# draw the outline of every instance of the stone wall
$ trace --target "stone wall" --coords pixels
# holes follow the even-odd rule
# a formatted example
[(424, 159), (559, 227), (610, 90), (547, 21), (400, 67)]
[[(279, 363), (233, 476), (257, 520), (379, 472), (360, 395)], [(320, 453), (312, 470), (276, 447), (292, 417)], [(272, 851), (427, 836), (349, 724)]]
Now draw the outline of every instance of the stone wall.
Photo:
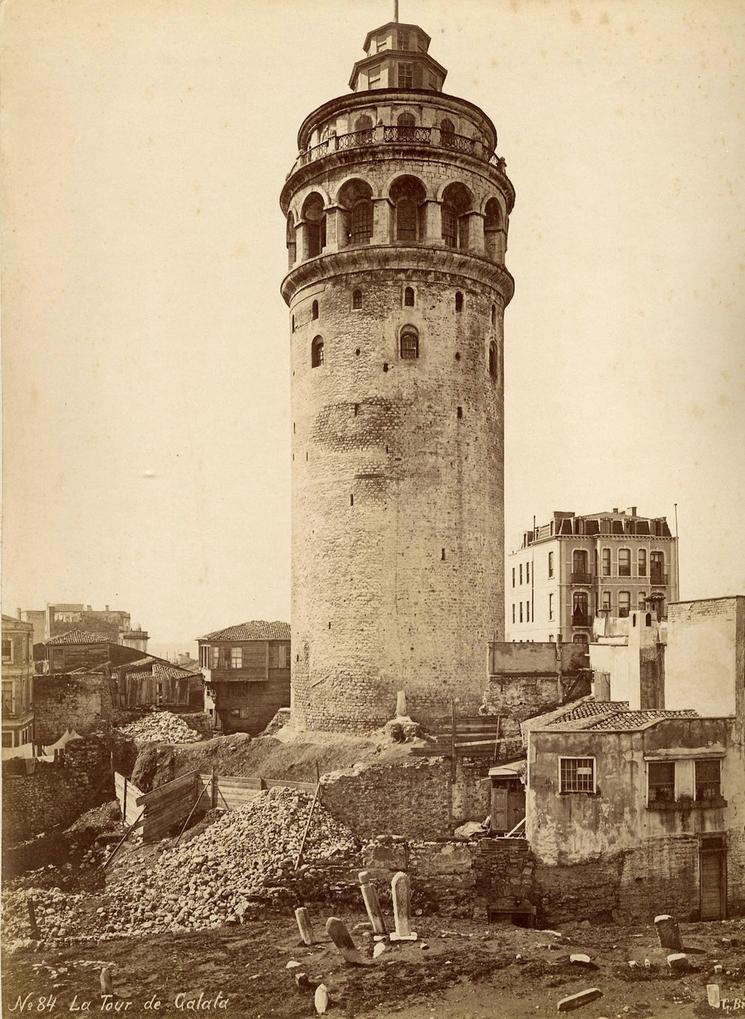
[(3, 814), (3, 840), (10, 845), (58, 826), (66, 827), (85, 810), (114, 798), (113, 779), (111, 771), (111, 742), (105, 738), (91, 737), (84, 740), (72, 740), (66, 745), (64, 757), (58, 764), (34, 760), (31, 774), (14, 773), (9, 766), (4, 767), (2, 779)]
[(79, 676), (60, 674), (34, 677), (35, 740), (36, 744), (51, 745), (69, 728), (84, 736), (103, 722), (112, 722), (113, 712), (110, 679), (102, 673), (91, 673)]
[(381, 902), (390, 903), (390, 881), (397, 871), (405, 871), (411, 876), (413, 906), (428, 914), (437, 913), (456, 916), (486, 918), (489, 907), (510, 911), (529, 905), (533, 899), (533, 862), (527, 842), (523, 839), (483, 839), (469, 842), (445, 840), (416, 841), (399, 838), (383, 837), (371, 841), (362, 848), (363, 865), (375, 881)]
[(393, 834), (415, 839), (451, 834), (449, 762), (441, 758), (422, 758), (411, 762), (386, 765), (358, 765), (351, 769), (322, 776), (320, 799), (327, 810), (338, 820), (348, 825), (359, 838)]

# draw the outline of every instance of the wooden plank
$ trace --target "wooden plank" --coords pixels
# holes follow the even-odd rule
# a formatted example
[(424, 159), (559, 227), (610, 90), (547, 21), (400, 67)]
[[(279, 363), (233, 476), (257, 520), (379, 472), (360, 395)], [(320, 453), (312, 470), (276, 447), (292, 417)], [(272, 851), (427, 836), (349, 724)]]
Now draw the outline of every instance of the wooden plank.
[(136, 801), (138, 806), (154, 804), (158, 802), (162, 799), (168, 799), (170, 795), (183, 793), (183, 790), (188, 789), (190, 785), (194, 786), (199, 777), (198, 772), (192, 771), (173, 780), (149, 792), (138, 797)]
[[(262, 778), (258, 777), (226, 776), (218, 774), (218, 778), (220, 789), (224, 792), (226, 788), (244, 788), (258, 790), (263, 789)], [(200, 773), (200, 778), (203, 783), (211, 780), (211, 774), (207, 773)]]
[(278, 780), (264, 779), (263, 781), (266, 788), (285, 788), (313, 792), (316, 787), (316, 783), (298, 782), (287, 780)]
[[(157, 840), (186, 819), (194, 805), (193, 801), (185, 806), (180, 804), (159, 813), (154, 816), (149, 816), (146, 812), (143, 824), (143, 841), (148, 842)], [(209, 802), (209, 796), (204, 796), (204, 806), (198, 806), (194, 813), (195, 818), (207, 812)]]

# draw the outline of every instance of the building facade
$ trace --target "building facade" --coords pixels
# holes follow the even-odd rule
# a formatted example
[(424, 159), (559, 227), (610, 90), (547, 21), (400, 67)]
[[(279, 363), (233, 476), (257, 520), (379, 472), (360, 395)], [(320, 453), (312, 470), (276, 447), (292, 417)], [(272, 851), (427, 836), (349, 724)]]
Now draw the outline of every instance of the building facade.
[(131, 613), (121, 610), (111, 610), (107, 604), (103, 610), (93, 610), (90, 605), (71, 603), (47, 604), (46, 615), (46, 639), (57, 637), (75, 629), (105, 634), (108, 639), (116, 643), (122, 643), (122, 637), (125, 632), (131, 630)]
[(246, 732), (255, 735), (263, 730), (279, 709), (290, 705), (290, 672), (291, 636), (289, 623), (258, 620), (243, 623), (210, 633), (199, 639), (199, 660), (204, 681), (204, 708), (212, 716), (214, 729), (225, 733)]
[(34, 734), (33, 685), (34, 668), (32, 654), (33, 624), (8, 615), (2, 614), (2, 749), (9, 749), (32, 743)]
[(411, 715), (424, 720), (448, 714), (454, 696), (465, 711), (478, 709), (485, 680), (484, 650), (488, 640), (503, 640), (503, 317), (514, 287), (504, 261), (514, 191), (496, 151), (496, 129), (482, 109), (442, 91), (446, 72), (429, 54), (430, 37), (417, 26), (391, 22), (367, 34), (364, 58), (354, 65), (348, 95), (328, 101), (308, 115), (298, 131), (298, 155), (281, 192), (281, 207), (286, 221), (289, 269), (281, 287), (290, 317), (292, 386), (292, 657), (293, 721), (301, 727), (363, 731), (384, 723), (395, 714), (396, 692), (404, 688)]
[(638, 516), (636, 506), (629, 509), (579, 516), (572, 512), (554, 512), (551, 522), (525, 532), (521, 547), (510, 555), (508, 563), (507, 628), (512, 641), (553, 641), (590, 643), (594, 616), (600, 614), (625, 618), (634, 610), (651, 611), (658, 620), (666, 617), (668, 603), (678, 598), (677, 568), (677, 539), (672, 536), (665, 517), (649, 518)]

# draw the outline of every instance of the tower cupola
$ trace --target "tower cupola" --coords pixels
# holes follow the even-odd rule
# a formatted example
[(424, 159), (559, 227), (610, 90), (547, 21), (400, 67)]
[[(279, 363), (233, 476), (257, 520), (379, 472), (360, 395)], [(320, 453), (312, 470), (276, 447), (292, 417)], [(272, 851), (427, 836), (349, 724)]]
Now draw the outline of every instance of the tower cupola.
[(364, 44), (365, 58), (355, 63), (349, 83), (351, 89), (356, 92), (378, 89), (421, 89), (441, 92), (447, 74), (446, 70), (428, 54), (430, 38), (418, 25), (398, 23), (394, 20), (368, 33)]

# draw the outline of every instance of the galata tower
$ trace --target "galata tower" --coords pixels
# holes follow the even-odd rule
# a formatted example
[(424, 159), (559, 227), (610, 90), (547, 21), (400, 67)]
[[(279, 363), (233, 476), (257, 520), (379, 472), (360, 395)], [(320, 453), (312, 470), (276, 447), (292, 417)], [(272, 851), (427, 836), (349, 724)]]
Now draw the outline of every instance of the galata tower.
[(280, 289), (289, 308), (292, 386), (292, 718), (299, 727), (357, 732), (374, 729), (395, 715), (397, 690), (405, 690), (408, 714), (424, 722), (449, 715), (452, 698), (458, 697), (461, 711), (476, 711), (485, 685), (487, 641), (504, 639), (503, 317), (515, 284), (504, 263), (514, 190), (496, 153), (497, 131), (488, 116), (474, 104), (443, 92), (446, 70), (429, 53), (430, 38), (419, 26), (393, 21), (367, 33), (363, 58), (353, 66), (348, 94), (328, 101), (307, 115), (298, 132), (298, 154), (279, 199), (286, 222), (289, 269)]

